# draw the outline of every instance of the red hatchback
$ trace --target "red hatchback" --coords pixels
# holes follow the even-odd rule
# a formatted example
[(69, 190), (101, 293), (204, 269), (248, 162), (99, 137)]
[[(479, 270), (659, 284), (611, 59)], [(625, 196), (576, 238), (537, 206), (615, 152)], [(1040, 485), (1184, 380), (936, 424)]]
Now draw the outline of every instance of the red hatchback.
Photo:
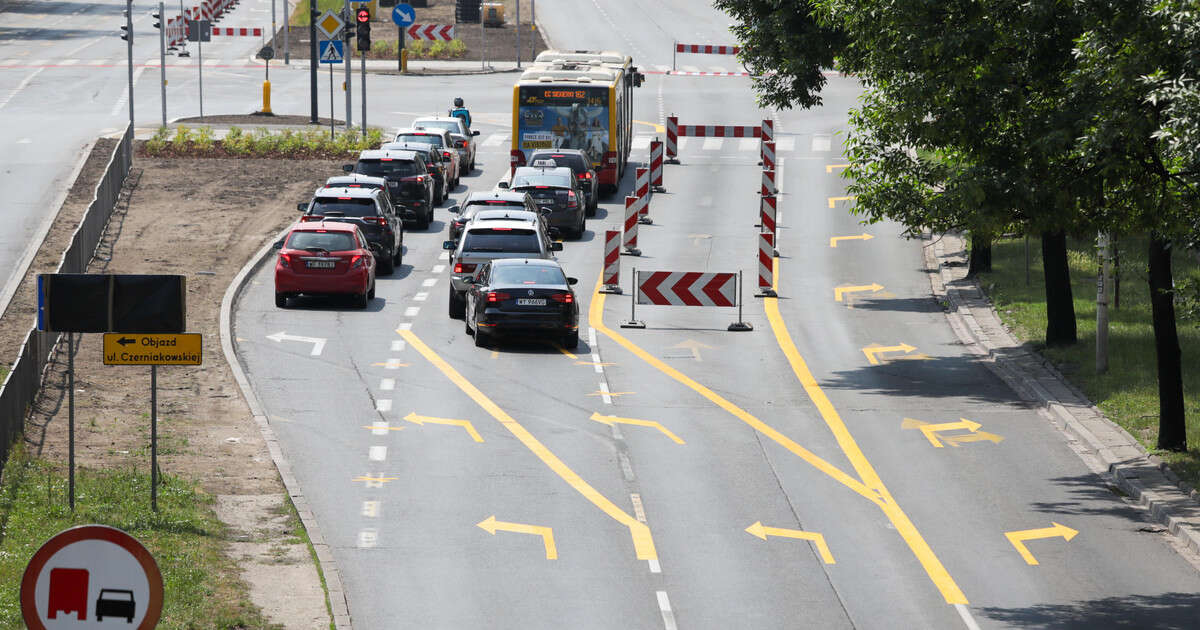
[(375, 293), (376, 262), (365, 237), (355, 224), (331, 221), (301, 223), (293, 226), (285, 238), (274, 245), (280, 250), (275, 269), (275, 302), (277, 307), (287, 308), (289, 298), (299, 295), (351, 295), (357, 307), (365, 309)]

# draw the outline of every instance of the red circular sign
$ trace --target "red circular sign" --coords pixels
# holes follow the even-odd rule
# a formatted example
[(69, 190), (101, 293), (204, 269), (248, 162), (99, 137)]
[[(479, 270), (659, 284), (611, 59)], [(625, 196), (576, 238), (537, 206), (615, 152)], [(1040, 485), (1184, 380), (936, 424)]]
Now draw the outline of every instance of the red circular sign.
[(163, 604), (163, 583), (161, 574), (154, 559), (141, 543), (121, 530), (101, 525), (83, 525), (66, 530), (51, 538), (32, 557), (22, 577), (20, 592), (21, 611), (26, 625), (31, 629), (104, 627), (104, 617), (123, 619), (138, 630), (151, 630), (158, 624)]
[(370, 13), (369, 9), (363, 8), (357, 9), (356, 17), (357, 21), (361, 23), (370, 22)]

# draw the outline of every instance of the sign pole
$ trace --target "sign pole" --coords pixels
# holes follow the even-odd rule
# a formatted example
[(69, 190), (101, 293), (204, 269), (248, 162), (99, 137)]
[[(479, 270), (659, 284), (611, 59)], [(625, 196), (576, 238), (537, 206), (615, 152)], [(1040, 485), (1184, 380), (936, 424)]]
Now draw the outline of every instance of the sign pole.
[(397, 53), (398, 71), (403, 71), (403, 63), (402, 59), (404, 47), (404, 42), (403, 38), (404, 34), (404, 30), (402, 26), (397, 25)]
[(157, 448), (157, 365), (151, 365), (151, 497), (152, 511), (157, 512), (157, 487), (158, 483)]
[(75, 464), (74, 395), (75, 388), (74, 383), (74, 332), (67, 332), (68, 344), (68, 413), (69, 435), (69, 506), (73, 513), (75, 507), (75, 477), (74, 472)]
[(162, 115), (162, 123), (163, 127), (167, 127), (167, 120), (166, 89), (167, 82), (165, 72), (165, 43), (166, 17), (164, 6), (164, 2), (160, 1), (158, 5), (158, 11), (160, 26), (159, 30), (160, 50), (160, 91)]
[(520, 9), (520, 3), (519, 0), (516, 4), (516, 27), (515, 31), (516, 37), (516, 65), (519, 70), (521, 67), (521, 43), (520, 34), (521, 30)]
[(330, 85), (329, 89), (330, 99), (330, 118), (331, 140), (335, 139), (335, 130), (334, 101), (334, 92), (333, 85), (334, 87), (333, 74), (333, 64), (329, 64), (329, 77)]
[(316, 20), (319, 15), (316, 9), (316, 0), (308, 0), (309, 22), (310, 58), (310, 80), (311, 88), (310, 92), (311, 110), (310, 124), (319, 124), (317, 81), (318, 56), (317, 55)]
[(202, 122), (204, 116), (203, 111), (203, 95), (202, 72), (203, 63), (202, 54), (203, 28), (198, 26), (198, 42), (197, 40), (198, 53), (197, 57), (199, 104), (199, 116)]
[[(348, 27), (344, 27), (342, 39), (345, 43), (344, 46), (345, 50), (343, 56), (345, 68), (345, 126), (347, 133), (352, 128), (352, 74), (351, 61), (353, 53), (349, 35), (349, 31)], [(355, 20), (354, 14), (351, 11), (350, 0), (344, 0), (344, 9), (345, 19), (348, 25), (350, 20)]]
[(133, 41), (132, 18), (132, 0), (127, 0), (126, 15), (126, 20), (128, 36), (127, 40), (128, 56), (129, 120), (130, 128), (134, 125), (133, 57)]
[(367, 133), (367, 125), (366, 114), (367, 110), (366, 95), (366, 67), (365, 69), (366, 54), (364, 53), (360, 58), (361, 108), (361, 126), (364, 139)]

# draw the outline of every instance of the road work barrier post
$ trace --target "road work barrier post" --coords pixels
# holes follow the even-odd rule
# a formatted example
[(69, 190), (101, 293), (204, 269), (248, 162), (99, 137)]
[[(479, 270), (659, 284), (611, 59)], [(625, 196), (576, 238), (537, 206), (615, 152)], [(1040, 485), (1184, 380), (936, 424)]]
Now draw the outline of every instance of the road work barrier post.
[(638, 272), (636, 268), (633, 268), (631, 278), (633, 284), (631, 298), (631, 315), (629, 320), (624, 320), (620, 322), (620, 327), (625, 328), (634, 328), (643, 329), (646, 327), (644, 322), (636, 319), (636, 305), (638, 302)]
[(765, 150), (765, 142), (774, 142), (773, 120), (769, 119), (764, 119), (761, 121), (760, 160), (766, 169), (766, 159), (763, 153)]
[(753, 331), (753, 325), (743, 320), (742, 312), (744, 301), (744, 287), (743, 272), (739, 271), (737, 275), (738, 311), (737, 321), (730, 324), (727, 328), (728, 331)]
[(624, 238), (623, 244), (625, 249), (624, 254), (635, 256), (640, 256), (641, 252), (637, 247), (638, 225), (637, 196), (626, 196), (625, 201)]
[(663, 144), (657, 137), (650, 143), (650, 183), (655, 192), (665, 192), (663, 185)]
[(766, 170), (764, 169), (762, 173), (762, 177), (760, 193), (763, 196), (774, 196), (777, 192), (775, 180), (775, 170)]
[(773, 255), (774, 243), (774, 237), (772, 233), (763, 231), (759, 233), (758, 264), (759, 276), (757, 297), (777, 297), (777, 292), (773, 289), (774, 281), (774, 259)]
[(770, 170), (774, 171), (776, 168), (776, 156), (775, 151), (776, 143), (773, 141), (763, 141), (761, 149), (761, 162), (764, 170)]
[(666, 134), (666, 163), (675, 164), (680, 164), (677, 158), (678, 152), (677, 142), (678, 134), (678, 117), (673, 114), (667, 117)]
[(765, 196), (761, 198), (760, 209), (760, 222), (757, 227), (759, 227), (761, 232), (770, 232), (772, 236), (772, 252), (775, 257), (780, 255), (777, 247), (778, 243), (777, 216), (777, 197), (773, 196)]
[(642, 224), (654, 224), (649, 215), (649, 207), (652, 194), (649, 183), (649, 169), (645, 167), (635, 167), (635, 195), (638, 199), (638, 222)]
[(620, 259), (621, 230), (605, 230), (605, 241), (602, 280), (603, 287), (600, 292), (612, 294), (621, 294), (622, 290), (619, 285)]
[(262, 92), (262, 113), (267, 114), (271, 114), (271, 84), (269, 80), (265, 80), (263, 83)]
[[(636, 320), (636, 304), (644, 304), (664, 306), (676, 306), (739, 307), (736, 291), (738, 274), (732, 273), (680, 272), (664, 271), (638, 272), (635, 268), (634, 273), (635, 284), (630, 322), (639, 325), (626, 327), (645, 327), (644, 322)], [(739, 312), (738, 326), (731, 325), (729, 330), (744, 330)]]

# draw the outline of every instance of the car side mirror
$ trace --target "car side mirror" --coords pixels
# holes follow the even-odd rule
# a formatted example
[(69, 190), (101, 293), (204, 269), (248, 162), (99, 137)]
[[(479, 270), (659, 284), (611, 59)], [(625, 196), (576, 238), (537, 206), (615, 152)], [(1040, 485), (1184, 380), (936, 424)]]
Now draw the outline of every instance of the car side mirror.
[(451, 240), (443, 241), (442, 248), (444, 250), (454, 250), (456, 247), (456, 241)]
[(563, 250), (563, 243), (559, 242), (552, 242), (550, 246), (551, 251), (555, 251), (555, 252)]
[(447, 209), (449, 213), (457, 214), (461, 212), (461, 209), (459, 205), (455, 205), (451, 206)]
[(477, 130), (473, 131), (471, 133), (472, 136), (479, 136), (480, 134), (481, 133)]
[(568, 285), (574, 285), (578, 283), (578, 278), (570, 277), (568, 277), (567, 280)]
[(342, 166), (342, 170), (347, 173), (352, 173), (354, 168), (354, 165), (350, 164), (346, 164)]
[(509, 183), (504, 181), (500, 181), (497, 185), (497, 188), (504, 189), (509, 189)]
[(297, 208), (299, 212), (304, 212), (308, 210), (309, 204), (308, 202), (302, 202), (297, 204)]
[(283, 239), (278, 241), (274, 242), (272, 246), (274, 249), (278, 250), (282, 249), (284, 243)]

